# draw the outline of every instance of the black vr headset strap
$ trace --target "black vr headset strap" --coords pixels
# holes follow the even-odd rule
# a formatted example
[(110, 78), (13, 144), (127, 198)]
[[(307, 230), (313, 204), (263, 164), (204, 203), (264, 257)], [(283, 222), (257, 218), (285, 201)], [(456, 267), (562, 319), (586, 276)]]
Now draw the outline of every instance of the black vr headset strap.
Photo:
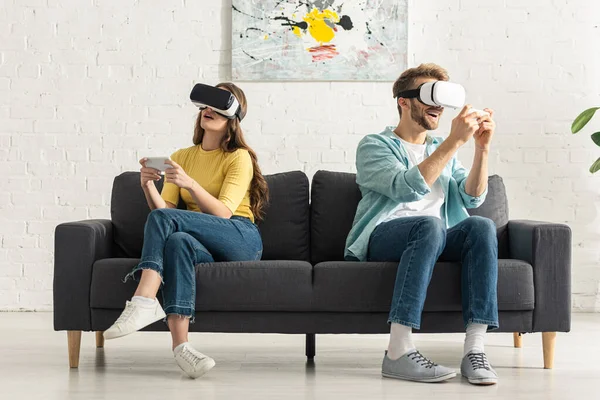
[[(244, 115), (242, 115), (242, 108), (240, 103), (233, 93), (230, 93), (231, 97), (238, 103), (238, 106), (233, 116), (230, 117), (224, 116), (229, 119), (233, 119), (237, 118), (241, 123), (242, 118), (243, 120)], [(223, 90), (225, 89), (217, 88)]]
[(420, 86), (419, 88), (410, 90), (407, 90), (399, 93), (397, 97), (398, 98), (415, 98), (419, 99), (420, 97)]
[[(425, 104), (422, 100), (420, 96), (422, 86), (426, 83), (422, 83), (418, 88), (410, 90), (402, 91), (404, 92), (399, 93), (398, 98), (417, 98), (421, 103)], [(438, 81), (434, 82), (431, 88), (431, 92), (432, 92), (431, 98), (433, 98), (433, 94), (434, 88), (437, 83), (437, 82)]]
[[(241, 104), (239, 104), (235, 114), (235, 115), (238, 119), (241, 123), (241, 121), (245, 116), (245, 115), (242, 111), (242, 109)], [(239, 103), (239, 101), (237, 102)]]

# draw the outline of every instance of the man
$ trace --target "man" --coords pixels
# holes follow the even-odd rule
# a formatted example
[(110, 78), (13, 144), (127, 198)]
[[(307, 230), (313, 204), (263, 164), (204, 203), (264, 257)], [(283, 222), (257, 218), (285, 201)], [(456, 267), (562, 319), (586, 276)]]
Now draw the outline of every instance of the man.
[[(470, 107), (466, 105), (452, 122), (450, 134), (445, 140), (427, 134), (437, 128), (444, 109), (427, 105), (414, 98), (404, 98), (399, 95), (429, 81), (445, 81), (449, 79), (446, 70), (434, 64), (422, 64), (403, 73), (394, 84), (393, 90), (401, 120), (396, 127), (387, 127), (382, 133), (366, 136), (357, 148), (357, 182), (363, 195), (346, 243), (345, 259), (363, 261), (395, 261), (399, 263), (388, 322), (391, 326), (390, 343), (382, 364), (382, 376), (424, 382), (439, 382), (457, 376), (455, 371), (433, 363), (417, 351), (411, 340), (412, 328), (419, 329), (428, 286), (437, 260), (462, 261), (462, 306), (466, 336), (460, 373), (473, 384), (488, 385), (497, 383), (497, 375), (488, 362), (484, 349), (484, 339), (487, 329), (498, 329), (497, 292), (497, 242), (495, 225), (490, 219), (469, 216), (465, 208), (475, 208), (482, 204), (487, 193), (488, 156), (495, 127), (492, 110), (484, 109), (490, 114), (479, 118), (477, 113), (467, 113)], [(466, 171), (456, 157), (457, 150), (472, 138), (475, 143), (475, 153), (471, 172)]]

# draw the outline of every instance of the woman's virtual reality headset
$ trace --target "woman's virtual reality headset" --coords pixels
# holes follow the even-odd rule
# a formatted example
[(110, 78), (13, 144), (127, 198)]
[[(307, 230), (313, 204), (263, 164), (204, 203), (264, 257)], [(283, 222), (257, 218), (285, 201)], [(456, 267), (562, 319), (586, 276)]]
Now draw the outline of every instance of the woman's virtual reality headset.
[(460, 108), (464, 106), (466, 95), (464, 87), (460, 84), (444, 81), (433, 81), (421, 84), (417, 89), (404, 91), (398, 94), (398, 98), (417, 98), (421, 103), (435, 107), (441, 107)]
[(201, 110), (209, 108), (229, 119), (233, 119), (237, 117), (240, 121), (243, 119), (242, 110), (237, 98), (229, 91), (213, 86), (202, 84), (196, 84), (192, 90), (190, 96), (191, 102)]

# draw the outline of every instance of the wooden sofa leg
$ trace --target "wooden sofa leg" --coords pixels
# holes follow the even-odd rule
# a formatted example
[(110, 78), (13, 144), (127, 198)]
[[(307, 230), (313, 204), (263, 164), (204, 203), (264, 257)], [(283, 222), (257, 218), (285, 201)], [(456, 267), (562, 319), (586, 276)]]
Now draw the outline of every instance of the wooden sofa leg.
[(79, 364), (81, 337), (82, 331), (67, 331), (68, 346), (69, 364), (70, 368), (78, 368)]
[(542, 332), (543, 351), (544, 363), (544, 369), (552, 369), (554, 362), (555, 347), (556, 337), (556, 332)]
[(104, 346), (104, 342), (103, 331), (97, 331), (96, 333), (95, 331), (96, 341), (96, 347), (99, 348), (103, 348)]
[(314, 334), (306, 334), (306, 356), (308, 360), (309, 361), (310, 361), (314, 360), (316, 349), (316, 335)]
[(520, 332), (514, 332), (513, 335), (514, 343), (514, 347), (517, 348), (521, 348), (522, 346), (522, 336)]

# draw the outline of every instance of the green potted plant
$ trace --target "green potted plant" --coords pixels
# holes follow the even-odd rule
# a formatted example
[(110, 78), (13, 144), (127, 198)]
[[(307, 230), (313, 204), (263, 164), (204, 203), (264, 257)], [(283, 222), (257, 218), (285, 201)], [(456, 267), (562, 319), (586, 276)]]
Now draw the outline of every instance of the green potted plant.
[[(589, 122), (596, 112), (600, 107), (594, 107), (584, 111), (576, 118), (572, 124), (571, 129), (572, 133), (574, 134), (580, 131)], [(598, 158), (592, 165), (589, 172), (594, 173), (600, 170), (600, 158)], [(591, 138), (597, 146), (600, 146), (600, 131), (592, 134)]]

